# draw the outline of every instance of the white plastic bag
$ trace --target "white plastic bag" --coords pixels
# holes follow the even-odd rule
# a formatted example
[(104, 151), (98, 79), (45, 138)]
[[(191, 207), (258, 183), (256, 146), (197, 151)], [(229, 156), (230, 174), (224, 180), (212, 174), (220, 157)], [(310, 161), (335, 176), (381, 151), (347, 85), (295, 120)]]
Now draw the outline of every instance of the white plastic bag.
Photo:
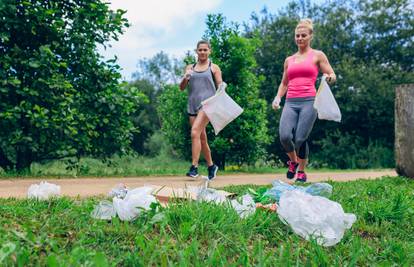
[(197, 199), (198, 201), (213, 202), (217, 204), (220, 204), (226, 202), (227, 199), (226, 196), (219, 191), (216, 190), (212, 188), (201, 188), (197, 193)]
[(114, 208), (120, 220), (125, 221), (131, 221), (135, 219), (143, 210), (149, 210), (151, 203), (156, 202), (156, 199), (151, 193), (154, 189), (150, 187), (146, 187), (144, 186), (128, 191), (124, 199), (116, 197), (113, 198), (113, 202)]
[(61, 193), (61, 187), (58, 185), (46, 182), (47, 181), (43, 181), (38, 184), (33, 184), (29, 187), (28, 192), (28, 198), (35, 198), (41, 200), (46, 200), (54, 196), (59, 196)]
[(314, 102), (314, 107), (317, 111), (319, 119), (324, 120), (330, 120), (338, 122), (342, 121), (341, 120), (341, 113), (339, 107), (336, 102), (334, 97), (328, 84), (325, 76), (323, 76)]
[(264, 194), (264, 196), (266, 196), (272, 199), (277, 202), (279, 202), (279, 200), (282, 194), (286, 191), (299, 190), (306, 193), (316, 196), (318, 195), (319, 196), (330, 197), (333, 189), (331, 185), (326, 183), (314, 183), (306, 187), (302, 186), (291, 185), (282, 181), (278, 180), (276, 180), (272, 182), (273, 187), (267, 190)]
[(109, 197), (113, 197), (124, 198), (126, 195), (128, 191), (127, 187), (123, 183), (119, 183), (116, 187), (112, 188), (110, 192), (108, 194)]
[(230, 202), (232, 207), (233, 207), (241, 218), (245, 218), (255, 213), (256, 207), (256, 205), (253, 199), (249, 194), (246, 194), (242, 196), (242, 201), (240, 204), (237, 200), (233, 200)]
[(356, 216), (353, 214), (344, 213), (342, 206), (338, 203), (323, 197), (310, 195), (299, 190), (294, 190), (292, 191), (285, 191), (281, 196), (277, 211), (282, 221), (289, 224), (295, 233), (308, 240), (312, 237), (316, 239), (317, 243), (324, 246), (332, 246), (336, 244), (342, 239), (345, 230), (351, 228), (352, 224), (356, 221)]
[(96, 205), (90, 216), (96, 219), (109, 220), (116, 216), (116, 212), (114, 206), (112, 202), (106, 200), (102, 200), (98, 205)]
[(226, 93), (225, 89), (227, 85), (226, 83), (222, 82), (219, 87), (215, 95), (201, 102), (203, 111), (205, 112), (211, 123), (215, 131), (216, 135), (228, 124), (239, 116), (243, 111), (243, 109)]

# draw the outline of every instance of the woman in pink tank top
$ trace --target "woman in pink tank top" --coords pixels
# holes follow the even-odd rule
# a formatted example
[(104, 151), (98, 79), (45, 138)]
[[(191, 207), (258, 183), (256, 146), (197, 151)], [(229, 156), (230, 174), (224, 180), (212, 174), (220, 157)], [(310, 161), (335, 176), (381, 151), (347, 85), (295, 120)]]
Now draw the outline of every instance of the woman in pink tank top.
[(310, 45), (313, 37), (313, 27), (311, 19), (304, 19), (299, 22), (295, 30), (295, 39), (298, 49), (296, 53), (286, 58), (284, 65), (284, 73), (276, 95), (273, 101), (272, 106), (275, 110), (279, 109), (281, 98), (286, 95), (285, 105), (282, 112), (279, 127), (279, 134), (281, 143), (289, 157), (288, 165), (287, 178), (291, 179), (295, 178), (298, 169), (296, 181), (305, 182), (307, 178), (305, 172), (309, 151), (307, 140), (317, 116), (316, 111), (313, 107), (314, 99), (316, 95), (315, 83), (320, 70), (327, 78), (328, 83), (332, 83), (336, 81), (336, 76), (325, 54), (321, 51), (312, 49)]

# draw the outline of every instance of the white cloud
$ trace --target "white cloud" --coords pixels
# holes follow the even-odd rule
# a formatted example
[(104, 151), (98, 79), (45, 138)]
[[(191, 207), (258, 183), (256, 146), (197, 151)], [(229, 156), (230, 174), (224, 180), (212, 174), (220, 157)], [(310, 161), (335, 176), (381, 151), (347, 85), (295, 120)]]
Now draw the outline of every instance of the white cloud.
[[(160, 43), (168, 43), (180, 31), (184, 31), (190, 29), (198, 19), (204, 20), (207, 13), (218, 6), (222, 0), (197, 1), (191, 0), (151, 0), (147, 1), (139, 0), (112, 0), (110, 5), (112, 9), (123, 9), (127, 11), (126, 15), (131, 25), (120, 38), (118, 42), (111, 43), (112, 47), (102, 53), (108, 58), (117, 55), (120, 66), (124, 69), (123, 74), (124, 78), (129, 79), (131, 74), (135, 69), (138, 59), (144, 57), (150, 57), (161, 49), (156, 45)], [(169, 53), (176, 54), (181, 49), (165, 47), (163, 50)], [(182, 53), (186, 51), (192, 44), (182, 47)]]

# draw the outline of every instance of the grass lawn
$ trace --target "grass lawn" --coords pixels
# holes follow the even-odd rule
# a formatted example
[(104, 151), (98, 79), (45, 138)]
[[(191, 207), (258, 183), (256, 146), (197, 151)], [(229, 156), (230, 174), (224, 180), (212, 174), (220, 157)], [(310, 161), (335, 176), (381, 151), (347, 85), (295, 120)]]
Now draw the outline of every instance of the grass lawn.
[[(148, 212), (133, 222), (123, 222), (115, 219), (110, 222), (92, 219), (90, 214), (99, 198), (77, 199), (64, 198), (47, 201), (0, 199), (0, 266), (46, 265), (51, 266), (165, 266), (173, 265), (186, 266), (238, 266), (243, 265), (282, 266), (296, 265), (319, 266), (335, 265), (340, 266), (364, 266), (368, 265), (397, 266), (409, 266), (414, 264), (414, 181), (399, 177), (385, 177), (379, 180), (364, 180), (342, 183), (332, 182), (334, 189), (331, 199), (341, 203), (345, 212), (356, 213), (357, 221), (350, 230), (347, 230), (342, 241), (335, 246), (326, 248), (300, 238), (278, 219), (277, 214), (259, 210), (252, 216), (241, 220), (233, 209), (208, 203), (186, 202), (173, 205), (161, 211), (161, 215), (154, 216), (154, 212)], [(241, 194), (247, 192), (247, 188), (256, 186), (231, 186), (224, 189)]]
[[(116, 157), (111, 159), (111, 164), (103, 163), (101, 160), (92, 158), (82, 158), (77, 169), (69, 169), (65, 160), (56, 160), (43, 163), (33, 163), (30, 169), (26, 173), (4, 172), (0, 167), (0, 178), (12, 178), (17, 177), (21, 178), (42, 177), (58, 178), (61, 177), (117, 177), (140, 176), (163, 176), (172, 175), (170, 176), (182, 175), (189, 169), (190, 162), (165, 156), (150, 157), (140, 156), (136, 157), (130, 156)], [(225, 171), (221, 171), (220, 174), (243, 173), (286, 173), (286, 167), (282, 166), (270, 166), (265, 163), (259, 163), (252, 166), (239, 166), (228, 164)], [(332, 172), (337, 171), (343, 172), (346, 171), (356, 171), (354, 170), (313, 169), (310, 166), (309, 170), (326, 171)], [(200, 164), (199, 170), (202, 175), (207, 175), (205, 164)]]

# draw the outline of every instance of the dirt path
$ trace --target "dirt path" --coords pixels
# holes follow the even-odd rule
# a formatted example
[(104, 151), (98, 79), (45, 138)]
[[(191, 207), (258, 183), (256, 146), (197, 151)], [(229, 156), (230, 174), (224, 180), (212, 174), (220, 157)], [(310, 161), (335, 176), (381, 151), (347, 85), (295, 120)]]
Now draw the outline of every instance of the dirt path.
[[(120, 183), (124, 183), (127, 187), (132, 188), (147, 185), (163, 185), (176, 188), (183, 187), (186, 185), (197, 185), (203, 182), (201, 178), (196, 180), (185, 177), (170, 177), (139, 177), (117, 178), (96, 178), (56, 179), (46, 179), (48, 182), (60, 185), (61, 189), (63, 195), (84, 197), (97, 195), (106, 194), (115, 186)], [(330, 180), (341, 181), (350, 181), (360, 179), (373, 179), (387, 175), (394, 176), (398, 175), (392, 170), (385, 170), (383, 171), (372, 171), (342, 172), (312, 172), (308, 173), (308, 181), (313, 182)], [(215, 180), (210, 183), (210, 187), (223, 187), (229, 185), (253, 184), (262, 185), (270, 184), (273, 180), (278, 179), (287, 181), (284, 174), (237, 174), (233, 175), (218, 176)], [(13, 197), (22, 198), (27, 195), (27, 190), (31, 184), (38, 183), (44, 179), (10, 179), (8, 180), (0, 180), (0, 198), (4, 198)]]

